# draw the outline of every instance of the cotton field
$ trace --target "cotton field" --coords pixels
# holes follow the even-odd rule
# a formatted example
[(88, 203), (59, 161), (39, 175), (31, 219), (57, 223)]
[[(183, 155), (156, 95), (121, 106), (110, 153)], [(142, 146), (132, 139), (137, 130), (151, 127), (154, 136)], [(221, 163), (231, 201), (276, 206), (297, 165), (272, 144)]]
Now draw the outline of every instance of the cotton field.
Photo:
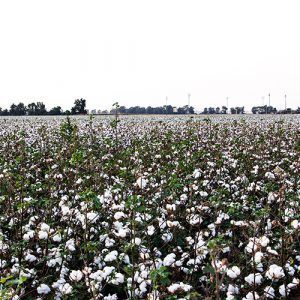
[(276, 299), (296, 299), (300, 289), (300, 206), (300, 118), (296, 116), (244, 116), (191, 117), (187, 116), (151, 116), (87, 117), (69, 118), (64, 117), (0, 118), (0, 299), (102, 299), (106, 300), (127, 299), (225, 299), (229, 300)]

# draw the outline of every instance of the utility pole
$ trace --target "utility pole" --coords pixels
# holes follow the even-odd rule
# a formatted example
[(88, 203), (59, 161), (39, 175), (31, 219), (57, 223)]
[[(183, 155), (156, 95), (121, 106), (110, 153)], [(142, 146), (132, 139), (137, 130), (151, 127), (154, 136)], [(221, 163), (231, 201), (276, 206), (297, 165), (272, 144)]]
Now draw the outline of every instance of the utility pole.
[(228, 103), (229, 97), (227, 95), (226, 100), (226, 105), (228, 112), (229, 115), (229, 110)]
[(287, 104), (287, 95), (285, 93), (285, 112), (286, 114)]

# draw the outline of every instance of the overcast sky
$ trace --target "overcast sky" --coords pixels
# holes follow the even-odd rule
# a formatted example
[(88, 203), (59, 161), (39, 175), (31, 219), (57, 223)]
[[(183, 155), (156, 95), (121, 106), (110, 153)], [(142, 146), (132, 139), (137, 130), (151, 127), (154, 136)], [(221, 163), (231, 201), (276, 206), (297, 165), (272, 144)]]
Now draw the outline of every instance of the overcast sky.
[(168, 104), (179, 106), (187, 104), (188, 94), (191, 93), (191, 105), (200, 110), (207, 106), (226, 105), (226, 97), (229, 96), (229, 106), (244, 105), (248, 111), (254, 105), (267, 104), (269, 92), (272, 104), (278, 108), (284, 108), (284, 94), (287, 94), (288, 107), (300, 107), (300, 0), (194, 0), (153, 0), (149, 1), (137, 0), (80, 0), (0, 0), (0, 107), (7, 109), (12, 102), (24, 102), (43, 101), (48, 108), (59, 105), (66, 109), (71, 107), (76, 98), (86, 98), (88, 108), (108, 109), (116, 101), (128, 107), (133, 105), (150, 106), (164, 105), (168, 96)]

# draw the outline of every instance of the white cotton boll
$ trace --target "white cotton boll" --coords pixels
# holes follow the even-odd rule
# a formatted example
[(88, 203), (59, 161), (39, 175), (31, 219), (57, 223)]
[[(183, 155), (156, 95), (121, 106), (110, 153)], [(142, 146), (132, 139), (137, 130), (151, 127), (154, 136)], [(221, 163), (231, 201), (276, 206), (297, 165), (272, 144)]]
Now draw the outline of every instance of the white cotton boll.
[(59, 287), (60, 292), (64, 295), (67, 295), (72, 293), (72, 287), (69, 283), (65, 283), (65, 284)]
[(61, 205), (61, 209), (63, 216), (69, 215), (70, 213), (70, 208), (67, 206), (63, 205), (62, 207)]
[(256, 251), (258, 247), (257, 246), (257, 239), (253, 238), (250, 238), (250, 240), (246, 247), (245, 248), (246, 252), (251, 253)]
[(114, 276), (114, 277), (111, 281), (112, 284), (117, 285), (124, 283), (124, 279), (125, 279), (124, 275), (120, 273), (116, 273)]
[(31, 254), (27, 254), (25, 257), (25, 260), (29, 262), (32, 262), (37, 260), (36, 256), (35, 256)]
[(0, 259), (0, 268), (5, 268), (6, 264), (7, 266), (7, 261), (2, 259)]
[(118, 298), (116, 294), (110, 295), (109, 293), (109, 295), (104, 297), (103, 299), (106, 300), (118, 300)]
[(126, 216), (125, 215), (123, 212), (116, 212), (114, 215), (114, 219), (118, 220)]
[(259, 298), (259, 294), (258, 296), (257, 292), (250, 292), (241, 300), (258, 300)]
[(174, 204), (167, 204), (166, 207), (167, 210), (170, 211), (175, 211), (176, 209), (176, 205)]
[(163, 235), (161, 237), (164, 242), (168, 242), (172, 240), (173, 238), (173, 234), (170, 232), (168, 233), (161, 234)]
[(228, 285), (227, 293), (235, 295), (233, 294), (239, 294), (239, 289), (238, 287), (231, 284)]
[(295, 272), (295, 270), (291, 265), (287, 263), (285, 266), (285, 268), (290, 276), (293, 276)]
[(128, 229), (125, 229), (121, 228), (120, 230), (119, 228), (117, 232), (114, 232), (115, 235), (119, 237), (123, 237), (122, 238), (126, 237), (127, 233), (128, 233)]
[(140, 283), (139, 288), (142, 294), (143, 293), (147, 292), (147, 283), (144, 281)]
[(37, 293), (40, 294), (46, 294), (50, 293), (51, 290), (48, 285), (44, 284), (41, 284), (41, 285), (37, 287)]
[(269, 179), (275, 179), (275, 175), (274, 174), (270, 172), (266, 172), (265, 175), (266, 178)]
[(82, 178), (78, 178), (80, 179), (77, 179), (76, 184), (81, 184), (83, 182)]
[(192, 176), (196, 179), (200, 177), (201, 175), (201, 173), (199, 169), (195, 169)]
[(29, 240), (33, 238), (35, 234), (35, 232), (33, 231), (29, 231), (23, 235), (23, 239), (28, 241)]
[(294, 229), (298, 229), (300, 225), (300, 221), (299, 223), (298, 220), (293, 220), (291, 223), (291, 225)]
[(200, 191), (200, 193), (199, 193), (201, 197), (205, 197), (204, 198), (208, 196), (208, 193), (204, 191)]
[(253, 285), (255, 281), (255, 284), (260, 285), (262, 283), (263, 279), (262, 275), (259, 273), (253, 273), (249, 274), (249, 275), (245, 277), (245, 281), (250, 285)]
[(264, 255), (262, 252), (259, 251), (255, 253), (254, 258), (255, 263), (260, 263)]
[(117, 259), (118, 253), (115, 249), (114, 251), (112, 251), (105, 256), (104, 260), (105, 262), (109, 262), (113, 261)]
[(177, 283), (175, 283), (171, 285), (167, 288), (169, 292), (173, 294), (174, 293), (179, 289), (180, 285)]
[(281, 296), (285, 297), (289, 295), (290, 290), (287, 286), (287, 289), (284, 284), (279, 287), (279, 292)]
[(87, 212), (87, 219), (92, 223), (94, 223), (98, 220), (99, 216), (98, 214), (93, 212), (89, 212), (88, 214)]
[(147, 227), (147, 233), (150, 237), (151, 236), (153, 235), (155, 231), (155, 227), (152, 225), (151, 225)]
[(139, 238), (135, 238), (130, 242), (138, 246), (141, 244), (142, 240)]
[(45, 231), (39, 231), (38, 236), (40, 240), (44, 240), (48, 238), (48, 233)]
[(105, 243), (105, 247), (109, 248), (113, 246), (115, 244), (115, 240), (110, 238), (106, 238)]
[(276, 281), (281, 278), (285, 276), (283, 268), (275, 264), (271, 264), (269, 268), (266, 273), (266, 277), (272, 280), (274, 280)]
[(144, 177), (139, 177), (136, 182), (137, 186), (142, 189), (143, 189), (147, 186), (147, 182), (146, 179), (142, 178)]
[(41, 226), (40, 227), (42, 231), (49, 232), (50, 228), (50, 226), (49, 225), (45, 223), (41, 223)]
[(83, 273), (79, 270), (72, 270), (69, 276), (70, 280), (77, 282), (78, 282), (82, 279), (83, 275)]
[(262, 247), (266, 247), (269, 243), (270, 242), (269, 238), (265, 237), (267, 236), (262, 236), (259, 240), (259, 242)]
[(265, 288), (264, 291), (264, 295), (266, 298), (273, 299), (275, 298), (275, 291), (273, 287), (269, 286)]
[(61, 242), (62, 236), (61, 238), (61, 234), (58, 233), (56, 234), (52, 237), (52, 240), (55, 242)]
[(300, 282), (300, 280), (296, 278), (293, 278), (292, 282), (287, 285), (287, 286), (289, 289), (294, 288), (298, 286)]
[(163, 263), (164, 266), (170, 266), (174, 263), (176, 259), (176, 255), (174, 253), (170, 253), (172, 254), (169, 254), (164, 258)]
[(237, 278), (240, 274), (240, 268), (236, 266), (233, 266), (233, 267), (227, 270), (227, 274), (230, 278), (234, 279)]
[(75, 242), (74, 239), (69, 239), (66, 243), (66, 248), (71, 251), (75, 251), (76, 250), (75, 246)]

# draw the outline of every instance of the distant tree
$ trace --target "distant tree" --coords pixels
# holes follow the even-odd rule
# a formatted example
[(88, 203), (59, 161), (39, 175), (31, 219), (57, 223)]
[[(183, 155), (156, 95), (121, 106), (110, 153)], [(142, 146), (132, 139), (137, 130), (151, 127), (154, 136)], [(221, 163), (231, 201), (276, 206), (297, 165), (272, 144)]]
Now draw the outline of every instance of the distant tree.
[(208, 114), (208, 110), (207, 107), (205, 107), (203, 113), (204, 114)]
[(122, 114), (127, 113), (127, 110), (125, 106), (120, 106), (118, 110), (120, 114), (121, 113)]
[(215, 112), (217, 113), (215, 114), (220, 114), (220, 107), (216, 107)]
[(4, 109), (4, 111), (3, 109), (1, 115), (4, 116), (9, 116), (10, 113), (9, 113), (8, 109)]
[(209, 107), (208, 109), (208, 113), (211, 114), (215, 114), (215, 108), (213, 107)]
[(9, 113), (10, 115), (21, 116), (26, 114), (26, 109), (27, 111), (26, 105), (25, 107), (24, 103), (21, 102), (17, 105), (13, 104), (11, 105)]
[(61, 115), (62, 113), (62, 108), (59, 106), (55, 106), (57, 107), (54, 107), (51, 109), (50, 110), (48, 113), (50, 115)]
[(236, 114), (237, 112), (235, 108), (233, 107), (230, 108), (231, 114)]
[(71, 113), (74, 115), (81, 114), (87, 114), (87, 110), (85, 109), (86, 105), (86, 100), (82, 98), (80, 99), (76, 99), (74, 103), (74, 105), (71, 109)]
[(36, 104), (34, 103), (30, 103), (29, 105), (28, 103), (27, 109), (28, 115), (36, 115)]
[(222, 106), (221, 114), (222, 113), (223, 114), (227, 114), (227, 112), (228, 108), (226, 106)]
[(166, 114), (173, 114), (173, 106), (171, 105), (166, 105), (165, 108)]
[(150, 106), (149, 105), (146, 109), (146, 113), (149, 114), (153, 114), (154, 113), (154, 109)]
[(47, 114), (47, 111), (44, 103), (42, 102), (37, 102), (36, 105), (36, 111), (37, 115), (43, 115)]

